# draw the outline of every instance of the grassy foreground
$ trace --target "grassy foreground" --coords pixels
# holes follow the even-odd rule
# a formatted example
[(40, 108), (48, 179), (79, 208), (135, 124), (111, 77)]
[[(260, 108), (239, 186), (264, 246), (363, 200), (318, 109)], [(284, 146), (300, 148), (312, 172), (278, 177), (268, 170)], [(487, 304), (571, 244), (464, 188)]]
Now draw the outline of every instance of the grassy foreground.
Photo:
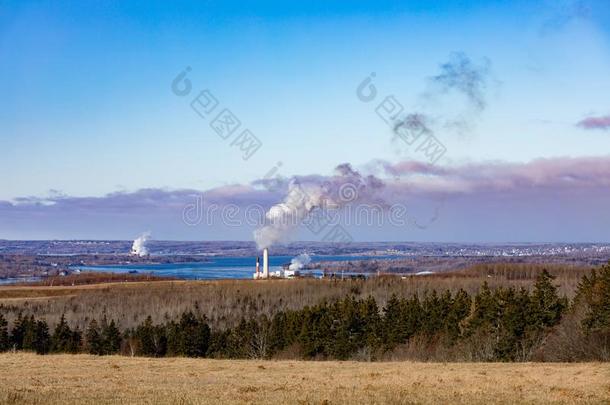
[(53, 404), (90, 403), (176, 403), (180, 404), (287, 403), (336, 404), (380, 403), (399, 404), (422, 403), (610, 403), (610, 364), (591, 363), (563, 364), (522, 363), (518, 364), (478, 363), (416, 363), (406, 362), (384, 363), (271, 361), (239, 361), (179, 358), (159, 359), (121, 357), (117, 356), (99, 357), (84, 355), (56, 355), (40, 356), (24, 353), (0, 354), (0, 403), (30, 403)]

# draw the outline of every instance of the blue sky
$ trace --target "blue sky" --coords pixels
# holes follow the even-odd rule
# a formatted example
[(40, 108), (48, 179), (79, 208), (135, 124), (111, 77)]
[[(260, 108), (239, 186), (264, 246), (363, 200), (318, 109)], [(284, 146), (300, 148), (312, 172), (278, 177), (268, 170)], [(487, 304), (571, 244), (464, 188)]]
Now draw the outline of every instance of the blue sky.
[[(397, 153), (390, 128), (375, 115), (375, 106), (358, 100), (355, 87), (373, 71), (380, 95), (394, 95), (408, 110), (425, 110), (437, 118), (452, 114), (466, 119), (468, 127), (460, 132), (436, 130), (448, 151), (440, 165), (465, 165), (475, 162), (525, 163), (542, 158), (606, 156), (610, 150), (610, 132), (605, 128), (586, 129), (576, 124), (587, 118), (610, 115), (610, 5), (604, 1), (319, 1), (297, 2), (263, 1), (90, 2), (0, 1), (0, 151), (0, 199), (14, 204), (19, 197), (64, 195), (72, 197), (101, 197), (117, 191), (132, 192), (145, 188), (206, 190), (259, 179), (280, 160), (284, 175), (329, 174), (338, 163), (349, 162), (360, 169), (377, 158), (392, 162), (417, 158), (411, 153)], [(264, 146), (248, 161), (215, 134), (207, 122), (194, 114), (187, 99), (173, 95), (170, 82), (188, 65), (194, 93), (207, 88), (261, 140)], [(477, 65), (489, 64), (484, 111), (473, 111), (458, 93), (429, 98), (431, 78), (456, 51), (465, 54)], [(24, 234), (16, 232), (20, 222), (9, 222), (0, 237), (69, 236), (53, 227)], [(116, 237), (123, 237), (131, 231), (121, 231)]]

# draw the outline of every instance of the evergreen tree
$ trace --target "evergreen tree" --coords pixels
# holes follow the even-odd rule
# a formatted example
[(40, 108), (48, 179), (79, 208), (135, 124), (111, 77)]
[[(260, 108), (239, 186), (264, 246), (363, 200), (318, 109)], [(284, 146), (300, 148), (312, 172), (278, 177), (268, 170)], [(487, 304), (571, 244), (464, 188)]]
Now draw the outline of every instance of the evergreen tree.
[(424, 316), (423, 309), (418, 296), (414, 295), (411, 299), (401, 301), (401, 328), (405, 341), (406, 341), (418, 333), (422, 327), (422, 320)]
[(374, 297), (370, 296), (368, 298), (360, 303), (360, 316), (362, 320), (363, 329), (362, 333), (363, 343), (364, 346), (372, 350), (376, 350), (381, 346), (382, 340), (382, 334), (381, 327), (382, 329), (381, 317), (378, 306)]
[(171, 323), (168, 326), (167, 347), (168, 352), (175, 355), (193, 357), (204, 357), (208, 351), (210, 340), (211, 331), (205, 319), (201, 317), (196, 317), (191, 310), (182, 314), (179, 323)]
[(190, 353), (195, 357), (206, 357), (209, 347), (209, 343), (211, 334), (211, 330), (209, 326), (204, 318), (199, 318), (198, 323), (194, 331), (194, 337), (193, 335), (194, 345)]
[(302, 310), (301, 314), (302, 319), (301, 328), (298, 338), (304, 357), (309, 358), (313, 358), (319, 356), (327, 356), (331, 343), (334, 338), (332, 329), (334, 323), (329, 305), (325, 302), (313, 307), (306, 307)]
[(97, 355), (104, 355), (104, 346), (99, 327), (97, 322), (94, 318), (90, 323), (86, 331), (85, 336), (85, 342), (89, 353)]
[(6, 351), (10, 349), (10, 341), (8, 331), (8, 323), (1, 313), (0, 316), (0, 352), (2, 352)]
[(151, 316), (148, 316), (143, 324), (139, 325), (136, 329), (135, 334), (140, 342), (140, 349), (141, 353), (145, 356), (156, 356), (156, 347), (154, 339), (153, 332), (154, 325), (153, 325)]
[(38, 354), (46, 354), (50, 351), (51, 347), (51, 338), (48, 327), (47, 322), (43, 320), (39, 320), (33, 323), (34, 334), (34, 338), (32, 344), (32, 349)]
[(55, 352), (73, 353), (73, 334), (69, 326), (65, 320), (64, 314), (62, 314), (61, 318), (54, 331), (52, 338), (52, 351)]
[(210, 337), (210, 343), (208, 349), (208, 356), (215, 358), (225, 358), (229, 357), (229, 342), (231, 330), (227, 329), (228, 330), (212, 331)]
[(547, 327), (556, 325), (560, 320), (563, 312), (567, 305), (567, 299), (559, 297), (556, 286), (553, 283), (554, 277), (549, 274), (545, 269), (537, 278), (531, 298), (531, 306), (530, 313), (532, 325), (535, 329), (542, 330)]
[(114, 320), (111, 320), (109, 324), (105, 316), (103, 317), (101, 331), (102, 350), (102, 354), (115, 354), (119, 352), (121, 345), (122, 340), (120, 331), (116, 325)]
[(470, 297), (467, 292), (462, 289), (460, 289), (456, 294), (451, 303), (451, 306), (446, 316), (444, 328), (446, 334), (450, 342), (453, 343), (461, 336), (461, 330), (463, 321), (467, 318), (471, 310), (472, 302)]
[(435, 335), (438, 331), (442, 330), (444, 323), (444, 312), (447, 312), (451, 304), (451, 297), (445, 294), (440, 299), (434, 289), (431, 294), (426, 294), (422, 302), (422, 307), (424, 314), (422, 327), (422, 331), (426, 336), (431, 337)]
[(575, 306), (582, 306), (585, 312), (582, 325), (586, 333), (599, 332), (610, 334), (610, 263), (601, 268), (599, 271), (593, 270), (590, 276), (584, 276), (578, 286), (575, 301)]
[(498, 307), (497, 294), (492, 293), (486, 281), (484, 282), (481, 288), (475, 297), (472, 312), (466, 321), (466, 335), (470, 335), (479, 330), (485, 333), (491, 333), (495, 326), (498, 315), (499, 308)]
[(256, 330), (257, 328), (256, 322), (253, 318), (249, 320), (242, 318), (237, 326), (231, 330), (229, 335), (227, 336), (226, 347), (226, 352), (229, 357), (234, 358), (246, 358), (253, 357), (251, 351), (252, 343), (255, 339)]
[(393, 294), (388, 301), (384, 309), (383, 324), (384, 337), (383, 340), (387, 349), (392, 348), (397, 345), (405, 342), (408, 337), (402, 322), (402, 307), (401, 302), (395, 294)]
[[(350, 355), (354, 353), (361, 344), (363, 331), (362, 323), (355, 298), (349, 296), (338, 302), (331, 308), (330, 313), (332, 321), (330, 330), (320, 330), (322, 336), (330, 335), (334, 338), (325, 339), (325, 347), (324, 354), (340, 360), (348, 359)], [(322, 323), (320, 326), (325, 327)]]
[(80, 352), (82, 344), (82, 333), (78, 327), (77, 326), (72, 332), (70, 343), (67, 348), (66, 347), (68, 353), (76, 353)]
[(35, 346), (37, 334), (37, 327), (36, 322), (33, 315), (30, 315), (30, 317), (25, 317), (22, 324), (24, 331), (23, 338), (22, 349), (26, 351), (35, 351), (36, 346)]
[(512, 287), (508, 289), (498, 289), (496, 295), (500, 314), (497, 323), (495, 352), (498, 359), (505, 361), (514, 361), (525, 344), (526, 331), (528, 327), (528, 318), (529, 296), (523, 288), (518, 294)]
[(135, 336), (139, 339), (141, 347), (140, 349), (142, 355), (155, 357), (161, 357), (165, 355), (167, 351), (167, 340), (165, 327), (160, 325), (157, 326), (153, 325), (151, 316), (148, 316), (144, 323), (139, 326), (138, 327), (135, 332)]
[(284, 311), (280, 311), (274, 315), (271, 321), (269, 336), (269, 341), (270, 351), (273, 353), (280, 351), (287, 347), (289, 341), (287, 319), (287, 315)]
[(14, 350), (23, 350), (23, 343), (25, 335), (28, 325), (28, 321), (27, 317), (24, 317), (20, 311), (17, 318), (14, 322), (13, 327), (10, 338), (10, 345), (16, 349)]

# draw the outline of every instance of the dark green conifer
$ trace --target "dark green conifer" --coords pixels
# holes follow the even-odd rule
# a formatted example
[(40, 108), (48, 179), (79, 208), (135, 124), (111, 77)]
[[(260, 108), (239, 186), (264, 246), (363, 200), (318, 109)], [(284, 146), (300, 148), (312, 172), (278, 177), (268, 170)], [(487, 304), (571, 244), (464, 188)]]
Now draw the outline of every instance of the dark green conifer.
[(32, 349), (38, 354), (46, 354), (50, 351), (51, 347), (51, 338), (48, 327), (46, 321), (42, 320), (37, 320), (33, 325), (34, 332), (34, 336), (32, 344)]
[(531, 298), (531, 321), (534, 328), (541, 330), (547, 327), (556, 325), (560, 320), (563, 312), (567, 305), (567, 299), (559, 297), (557, 288), (553, 283), (554, 277), (544, 270), (537, 278)]
[(102, 349), (103, 354), (115, 354), (119, 352), (121, 346), (122, 338), (120, 332), (113, 319), (108, 324), (106, 317), (104, 316), (101, 329)]
[(27, 317), (24, 317), (21, 312), (20, 312), (14, 322), (10, 337), (10, 345), (16, 350), (23, 350), (23, 342), (27, 327), (28, 322)]
[(94, 318), (90, 323), (85, 333), (85, 342), (89, 353), (97, 355), (103, 355), (104, 353), (103, 341), (100, 333), (100, 329), (96, 320)]
[(64, 313), (62, 315), (59, 322), (55, 328), (52, 338), (52, 352), (63, 352), (68, 353), (72, 352), (73, 340), (73, 335), (71, 330), (65, 319)]
[(0, 352), (2, 352), (6, 351), (10, 349), (10, 341), (8, 331), (8, 323), (1, 313), (0, 316)]

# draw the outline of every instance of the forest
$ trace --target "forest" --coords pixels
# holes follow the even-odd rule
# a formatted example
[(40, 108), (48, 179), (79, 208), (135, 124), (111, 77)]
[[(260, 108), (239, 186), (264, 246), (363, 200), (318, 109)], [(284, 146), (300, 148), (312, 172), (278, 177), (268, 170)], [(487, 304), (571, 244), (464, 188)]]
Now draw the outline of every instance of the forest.
[(51, 331), (45, 319), (19, 313), (10, 324), (0, 313), (0, 351), (32, 351), (39, 354), (58, 353), (87, 353), (99, 355), (117, 354), (154, 357), (174, 356), (243, 359), (385, 360), (458, 361), (610, 361), (610, 263), (582, 276), (571, 299), (559, 292), (554, 276), (545, 270), (540, 271), (531, 289), (503, 286), (492, 288), (485, 281), (475, 294), (463, 290), (432, 291), (402, 296), (394, 293), (381, 308), (373, 296), (357, 297), (353, 294), (296, 309), (279, 310), (271, 316), (264, 314), (244, 317), (232, 327), (212, 326), (198, 304), (167, 322), (154, 322), (151, 315), (133, 327), (120, 328), (119, 322), (104, 315), (99, 319), (91, 319), (84, 328), (71, 327), (63, 315)]

